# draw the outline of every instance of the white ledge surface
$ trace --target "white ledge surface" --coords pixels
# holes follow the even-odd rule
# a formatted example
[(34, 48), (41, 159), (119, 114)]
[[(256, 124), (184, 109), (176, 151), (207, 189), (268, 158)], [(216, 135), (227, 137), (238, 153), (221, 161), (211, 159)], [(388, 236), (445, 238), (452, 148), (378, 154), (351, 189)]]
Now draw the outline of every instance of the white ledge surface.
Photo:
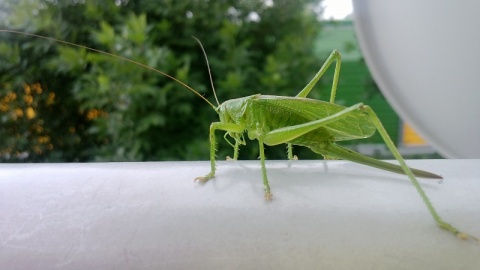
[[(216, 178), (205, 184), (194, 183), (192, 179), (209, 172), (209, 162), (92, 163), (78, 164), (0, 164), (0, 269), (480, 269), (480, 245), (472, 241), (463, 241), (437, 227), (407, 177), (344, 161), (267, 161), (268, 173), (274, 199), (269, 203), (264, 201), (259, 161), (218, 161)], [(442, 185), (433, 180), (420, 180), (425, 191), (444, 220), (473, 235), (480, 237), (480, 160), (414, 160), (406, 162), (412, 167), (432, 171), (445, 177)]]

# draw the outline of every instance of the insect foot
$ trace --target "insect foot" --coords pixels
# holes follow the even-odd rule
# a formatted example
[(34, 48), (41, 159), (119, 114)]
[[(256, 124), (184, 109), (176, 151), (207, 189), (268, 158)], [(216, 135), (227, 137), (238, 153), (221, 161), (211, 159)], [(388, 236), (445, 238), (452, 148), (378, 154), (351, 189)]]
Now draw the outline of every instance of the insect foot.
[(208, 175), (201, 177), (196, 177), (194, 180), (194, 182), (200, 181), (198, 182), (204, 183), (211, 179), (212, 177), (213, 179), (213, 175), (208, 174)]
[(473, 236), (466, 233), (460, 231), (448, 223), (445, 222), (441, 220), (438, 220), (437, 222), (440, 227), (441, 228), (449, 231), (453, 233), (460, 239), (465, 240), (472, 239), (478, 243), (480, 243), (480, 240), (477, 238)]
[(478, 243), (480, 243), (480, 239), (479, 239), (475, 237), (462, 232), (459, 232), (455, 235), (458, 235), (456, 236), (462, 240), (465, 240), (472, 239)]
[(266, 201), (271, 201), (273, 197), (273, 195), (269, 192), (265, 192), (265, 193), (264, 197)]

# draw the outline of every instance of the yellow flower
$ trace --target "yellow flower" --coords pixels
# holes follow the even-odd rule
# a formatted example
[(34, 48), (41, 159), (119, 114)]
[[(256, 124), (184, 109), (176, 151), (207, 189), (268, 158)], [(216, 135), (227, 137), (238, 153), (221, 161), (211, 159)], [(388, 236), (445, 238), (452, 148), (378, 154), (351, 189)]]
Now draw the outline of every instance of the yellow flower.
[(23, 113), (22, 109), (18, 108), (16, 109), (15, 110), (15, 114), (17, 118), (23, 117)]
[(33, 88), (37, 94), (41, 94), (43, 90), (40, 84), (41, 83), (36, 83), (32, 85), (33, 87)]
[(40, 133), (43, 132), (43, 127), (39, 125), (36, 125), (34, 128), (36, 132), (36, 133)]
[(33, 97), (30, 95), (25, 95), (24, 98), (25, 103), (28, 105), (32, 104), (33, 100)]
[(48, 95), (48, 97), (46, 103), (48, 105), (52, 105), (54, 102), (55, 94), (54, 92), (50, 92)]
[(9, 92), (7, 95), (7, 96), (9, 100), (10, 101), (11, 101), (15, 100), (17, 96), (16, 95), (14, 92)]
[(50, 142), (50, 137), (48, 136), (42, 136), (38, 137), (38, 142), (41, 144), (45, 144)]
[(25, 94), (29, 95), (31, 93), (31, 89), (29, 85), (28, 84), (24, 84), (24, 88)]
[(28, 119), (32, 119), (35, 118), (36, 114), (34, 110), (32, 109), (34, 108), (28, 107), (26, 110), (26, 115)]
[(5, 112), (9, 110), (9, 106), (5, 104), (1, 103), (0, 104), (0, 110), (1, 112)]

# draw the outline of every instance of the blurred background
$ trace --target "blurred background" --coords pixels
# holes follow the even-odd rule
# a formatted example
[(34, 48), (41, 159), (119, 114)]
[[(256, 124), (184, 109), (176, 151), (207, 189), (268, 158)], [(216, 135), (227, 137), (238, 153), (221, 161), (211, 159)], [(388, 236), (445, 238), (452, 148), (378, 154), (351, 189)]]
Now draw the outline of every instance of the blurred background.
[[(207, 53), (214, 82), (220, 102), (257, 93), (273, 95), (294, 96), (309, 82), (333, 49), (339, 49), (343, 58), (336, 103), (347, 106), (362, 102), (371, 106), (377, 113), (393, 140), (407, 158), (435, 158), (440, 156), (404, 122), (396, 114), (382, 95), (367, 69), (356, 40), (351, 17), (351, 4), (348, 0), (339, 7), (320, 0), (177, 1), (135, 0), (99, 1), (66, 0), (62, 1), (21, 0), (17, 1), (0, 1), (0, 29), (16, 30), (43, 35), (102, 50), (138, 61), (167, 73), (188, 84), (214, 103), (205, 60), (201, 50), (191, 35), (200, 39)], [(0, 162), (139, 161), (178, 160), (207, 160), (209, 156), (208, 128), (211, 122), (218, 121), (218, 117), (209, 105), (178, 83), (144, 68), (107, 56), (45, 40), (0, 32)], [(392, 158), (377, 133), (371, 138), (341, 143), (353, 149), (378, 158)], [(310, 94), (310, 98), (328, 100), (333, 74), (332, 67)], [(240, 159), (256, 159), (259, 155), (257, 142), (247, 141), (247, 145), (240, 149)], [(218, 159), (222, 160), (234, 152), (218, 132)], [(286, 146), (266, 148), (267, 159), (286, 159)], [(318, 159), (323, 158), (304, 148), (295, 147), (294, 152), (301, 159)], [(340, 9), (348, 14), (337, 17), (334, 9)]]

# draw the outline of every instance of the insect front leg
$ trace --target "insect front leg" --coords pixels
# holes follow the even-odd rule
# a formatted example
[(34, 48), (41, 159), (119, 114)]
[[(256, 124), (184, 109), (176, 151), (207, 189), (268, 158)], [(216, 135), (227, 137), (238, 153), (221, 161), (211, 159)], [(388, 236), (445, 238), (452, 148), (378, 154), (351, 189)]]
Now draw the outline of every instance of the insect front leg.
[[(229, 134), (227, 131), (224, 137), (227, 142), (234, 148), (234, 155), (233, 159), (228, 156), (227, 155), (227, 160), (238, 160), (239, 152), (239, 146), (242, 145), (246, 145), (245, 139), (243, 134), (236, 133), (234, 134)], [(227, 139), (227, 135), (229, 135), (236, 140), (234, 145), (230, 143), (231, 142)]]
[(305, 98), (307, 96), (318, 81), (323, 75), (331, 64), (336, 60), (336, 64), (334, 74), (333, 82), (332, 86), (330, 99), (330, 103), (334, 103), (335, 99), (339, 76), (341, 64), (341, 57), (340, 53), (335, 49), (330, 55), (317, 73), (311, 81), (306, 85), (304, 89), (299, 92), (295, 97), (301, 97)]
[(234, 155), (233, 160), (238, 160), (239, 147), (240, 143), (237, 141), (236, 140), (234, 147)]
[(287, 156), (289, 160), (298, 160), (298, 157), (295, 155), (293, 155), (293, 147), (291, 143), (288, 143), (287, 146)]
[(210, 155), (211, 171), (205, 176), (195, 178), (194, 181), (196, 181), (205, 182), (214, 177), (215, 172), (216, 168), (215, 160), (216, 144), (215, 134), (215, 130), (221, 130), (229, 132), (240, 133), (244, 132), (244, 127), (241, 125), (230, 123), (215, 122), (210, 125), (209, 137), (210, 141)]
[(230, 156), (227, 156), (226, 159), (227, 161), (238, 160), (238, 156), (239, 150), (240, 141), (236, 140), (235, 139), (235, 144), (232, 144), (228, 138), (226, 137), (230, 135), (229, 134), (227, 131), (224, 136), (225, 141), (233, 148), (234, 148), (234, 154), (232, 159)]

